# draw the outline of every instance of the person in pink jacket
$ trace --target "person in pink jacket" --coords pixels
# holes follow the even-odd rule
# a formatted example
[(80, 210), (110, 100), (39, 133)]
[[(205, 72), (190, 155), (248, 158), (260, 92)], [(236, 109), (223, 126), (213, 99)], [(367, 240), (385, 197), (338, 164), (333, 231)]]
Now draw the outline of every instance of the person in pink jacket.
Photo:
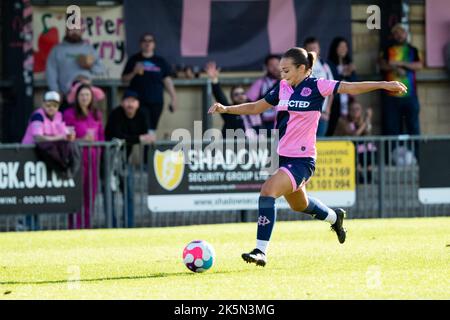
[[(93, 93), (90, 85), (82, 84), (78, 88), (74, 105), (67, 109), (63, 114), (63, 118), (67, 125), (74, 127), (76, 139), (87, 142), (104, 141), (104, 130), (102, 122), (102, 113), (95, 107)], [(83, 158), (82, 162), (83, 170), (83, 211), (73, 216), (72, 214), (69, 218), (69, 229), (80, 228), (91, 228), (91, 223), (92, 213), (95, 203), (95, 198), (97, 190), (98, 178), (98, 163), (101, 153), (99, 147), (83, 147)]]
[(29, 123), (22, 141), (23, 144), (32, 144), (43, 141), (74, 140), (75, 136), (69, 129), (63, 121), (62, 114), (58, 111), (60, 106), (61, 100), (60, 96), (57, 92), (49, 91), (44, 96), (44, 101), (42, 107), (34, 111), (30, 117)]
[[(22, 140), (22, 144), (33, 144), (46, 141), (54, 141), (67, 140), (72, 141), (75, 139), (75, 135), (63, 121), (61, 112), (58, 111), (61, 103), (61, 98), (58, 92), (52, 91), (45, 92), (43, 105), (32, 113), (24, 136)], [(38, 215), (27, 215), (23, 221), (19, 221), (17, 228), (20, 230), (39, 230), (39, 219)]]

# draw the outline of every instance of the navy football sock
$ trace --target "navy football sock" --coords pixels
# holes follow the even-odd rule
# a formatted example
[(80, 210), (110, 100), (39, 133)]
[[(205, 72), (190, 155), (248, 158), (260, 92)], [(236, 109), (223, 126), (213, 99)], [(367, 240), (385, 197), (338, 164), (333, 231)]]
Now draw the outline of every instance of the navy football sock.
[(325, 220), (331, 223), (331, 224), (335, 223), (336, 219), (336, 213), (331, 209), (324, 204), (319, 200), (315, 198), (311, 197), (308, 197), (308, 201), (309, 203), (307, 207), (303, 212), (311, 215), (316, 219), (321, 220)]
[(259, 214), (258, 219), (257, 242), (257, 248), (265, 253), (267, 248), (268, 243), (270, 239), (276, 218), (275, 203), (275, 198), (271, 197), (259, 196)]

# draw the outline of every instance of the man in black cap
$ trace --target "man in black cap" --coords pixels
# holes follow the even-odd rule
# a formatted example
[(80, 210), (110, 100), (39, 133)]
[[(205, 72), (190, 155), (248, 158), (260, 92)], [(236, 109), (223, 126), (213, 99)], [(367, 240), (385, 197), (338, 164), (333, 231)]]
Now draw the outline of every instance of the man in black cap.
[[(139, 106), (138, 94), (130, 89), (125, 92), (120, 106), (114, 109), (109, 116), (105, 130), (105, 134), (106, 140), (111, 140), (114, 138), (125, 140), (126, 144), (127, 160), (129, 160), (133, 145), (140, 144), (149, 144), (155, 142), (156, 138), (154, 134), (149, 134), (149, 128), (146, 117)], [(134, 203), (133, 199), (134, 191), (134, 171), (130, 163), (127, 170), (127, 191), (126, 189), (127, 199), (123, 202), (127, 204), (127, 209), (124, 213), (124, 218), (127, 217), (126, 222), (127, 227), (134, 227)], [(121, 192), (125, 194), (124, 181), (120, 181)], [(115, 218), (115, 214), (113, 214), (113, 225), (116, 226), (117, 222)]]

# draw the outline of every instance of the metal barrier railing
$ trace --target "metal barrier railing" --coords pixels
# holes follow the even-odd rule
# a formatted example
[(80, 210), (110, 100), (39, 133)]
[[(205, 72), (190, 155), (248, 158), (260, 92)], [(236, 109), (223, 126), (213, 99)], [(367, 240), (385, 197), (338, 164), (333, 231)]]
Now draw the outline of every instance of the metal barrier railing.
[[(434, 136), (414, 136), (402, 135), (397, 136), (355, 137), (346, 137), (346, 139), (354, 142), (357, 147), (356, 152), (357, 179), (356, 188), (357, 195), (355, 205), (349, 209), (349, 217), (356, 218), (380, 218), (403, 217), (420, 217), (450, 215), (450, 204), (427, 205), (420, 203), (418, 196), (419, 184), (419, 148), (421, 141), (442, 140), (450, 141), (450, 135)], [(337, 137), (325, 140), (343, 140)], [(358, 153), (358, 147), (367, 151)]]
[[(0, 231), (43, 230), (51, 230), (80, 228), (158, 227), (184, 225), (256, 221), (257, 211), (253, 210), (190, 212), (150, 212), (148, 208), (148, 172), (152, 167), (152, 160), (144, 157), (148, 148), (156, 148), (160, 145), (166, 145), (174, 142), (162, 141), (153, 146), (139, 146), (133, 153), (130, 159), (126, 159), (126, 151), (122, 141), (108, 142), (82, 143), (84, 166), (82, 179), (85, 188), (83, 194), (83, 205), (79, 214), (64, 212), (59, 214), (21, 215), (0, 215)], [(450, 215), (450, 204), (424, 205), (418, 200), (419, 176), (418, 146), (421, 141), (434, 140), (450, 140), (450, 136), (406, 136), (384, 137), (376, 137), (340, 137), (320, 139), (325, 141), (342, 140), (351, 141), (355, 144), (356, 190), (356, 202), (351, 208), (347, 208), (349, 218), (424, 217)], [(310, 219), (307, 215), (286, 210), (278, 210), (278, 220), (297, 220)], [(6, 149), (29, 148), (33, 146), (0, 144), (0, 153)]]

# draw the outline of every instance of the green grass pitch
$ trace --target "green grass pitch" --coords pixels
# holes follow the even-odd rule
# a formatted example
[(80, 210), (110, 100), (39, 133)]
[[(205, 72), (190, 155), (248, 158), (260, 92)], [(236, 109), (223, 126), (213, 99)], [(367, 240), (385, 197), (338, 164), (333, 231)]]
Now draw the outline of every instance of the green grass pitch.
[[(269, 249), (268, 265), (264, 268), (244, 263), (240, 257), (242, 252), (253, 249), (256, 230), (256, 223), (193, 226), (185, 227), (118, 230), (98, 230), (0, 234), (0, 299), (417, 299), (450, 299), (450, 218), (419, 218), (415, 219), (346, 220), (348, 232), (347, 243), (340, 245), (326, 223), (317, 221), (277, 222)], [(212, 269), (202, 274), (191, 273), (182, 262), (182, 251), (187, 242), (200, 238), (211, 243), (216, 251), (216, 262)]]

